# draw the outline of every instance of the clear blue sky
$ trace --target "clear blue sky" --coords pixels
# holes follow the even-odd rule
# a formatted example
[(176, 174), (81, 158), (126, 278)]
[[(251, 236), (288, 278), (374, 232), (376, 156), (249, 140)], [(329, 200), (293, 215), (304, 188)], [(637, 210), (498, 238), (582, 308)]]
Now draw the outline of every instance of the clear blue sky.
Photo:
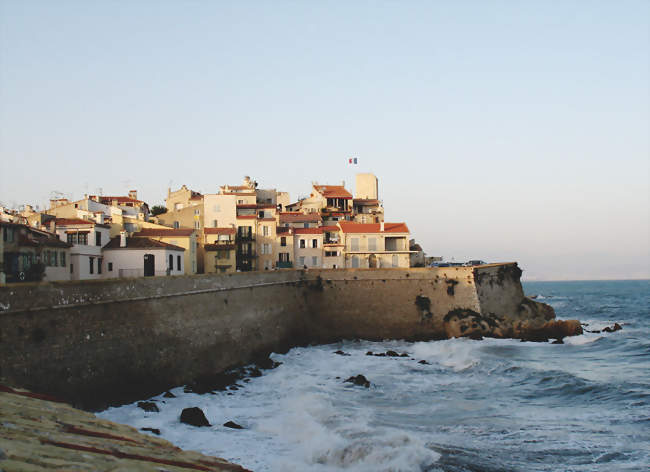
[[(650, 142), (650, 3), (646, 1), (324, 1), (47, 1), (0, 0), (0, 203), (44, 205), (54, 190), (79, 199), (86, 193), (122, 194), (134, 187), (149, 204), (162, 203), (168, 186), (186, 185), (203, 192), (216, 192), (219, 184), (239, 182), (249, 174), (263, 186), (287, 190), (293, 198), (309, 193), (310, 183), (352, 183), (355, 170), (377, 174), (388, 221), (405, 221), (428, 254), (451, 259), (518, 260), (529, 279), (564, 279), (650, 277)], [(360, 159), (356, 168), (346, 164), (350, 156)]]

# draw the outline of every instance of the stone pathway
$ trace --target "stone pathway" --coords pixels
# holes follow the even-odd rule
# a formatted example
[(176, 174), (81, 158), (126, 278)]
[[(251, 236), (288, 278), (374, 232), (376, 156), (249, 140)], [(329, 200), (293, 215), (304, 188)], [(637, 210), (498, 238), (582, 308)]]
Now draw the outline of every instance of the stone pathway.
[(50, 397), (0, 385), (0, 472), (70, 471), (107, 471), (116, 472), (139, 471), (173, 472), (204, 471), (247, 472), (244, 468), (221, 459), (204, 455), (197, 452), (180, 450), (168, 441), (140, 433), (134, 428), (97, 418), (93, 414), (79, 410)]

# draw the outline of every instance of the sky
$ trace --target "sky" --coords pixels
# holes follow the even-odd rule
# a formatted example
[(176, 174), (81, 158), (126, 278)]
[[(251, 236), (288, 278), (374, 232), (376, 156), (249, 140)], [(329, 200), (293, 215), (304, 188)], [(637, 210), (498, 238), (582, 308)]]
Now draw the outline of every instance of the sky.
[[(238, 184), (248, 174), (263, 187), (289, 191), (292, 199), (310, 194), (311, 183), (353, 185), (356, 172), (373, 172), (378, 178), (387, 221), (405, 221), (427, 254), (452, 260), (518, 261), (527, 280), (650, 278), (650, 3), (646, 1), (319, 1), (74, 1), (0, 0), (0, 203), (12, 207), (27, 203), (44, 207), (51, 196), (62, 194), (76, 200), (87, 194), (121, 195), (134, 188), (149, 205), (163, 204), (169, 187), (186, 186), (205, 193), (216, 193), (220, 184)], [(359, 159), (356, 166), (347, 163), (350, 156)]]

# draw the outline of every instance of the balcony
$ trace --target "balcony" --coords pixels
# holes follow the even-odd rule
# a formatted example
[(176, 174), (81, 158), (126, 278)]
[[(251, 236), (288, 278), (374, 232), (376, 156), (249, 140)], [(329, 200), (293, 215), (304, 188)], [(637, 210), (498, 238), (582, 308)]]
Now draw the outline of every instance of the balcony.
[(257, 256), (256, 255), (255, 251), (245, 251), (247, 252), (241, 251), (237, 251), (236, 253), (236, 257), (239, 261), (240, 258), (242, 260), (253, 259)]
[(277, 261), (276, 263), (276, 267), (280, 269), (293, 268), (293, 263), (289, 261)]
[(238, 243), (241, 242), (250, 242), (255, 241), (255, 235), (252, 233), (243, 233), (239, 234), (238, 232), (236, 240)]

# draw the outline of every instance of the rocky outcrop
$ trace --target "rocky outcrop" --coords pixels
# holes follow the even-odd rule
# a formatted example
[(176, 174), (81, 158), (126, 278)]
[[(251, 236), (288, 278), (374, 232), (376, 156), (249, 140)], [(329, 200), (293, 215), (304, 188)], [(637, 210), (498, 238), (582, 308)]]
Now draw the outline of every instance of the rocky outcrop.
[(200, 427), (207, 426), (211, 426), (202, 410), (197, 407), (190, 407), (182, 410), (180, 417), (180, 422), (188, 424), (194, 426)]

